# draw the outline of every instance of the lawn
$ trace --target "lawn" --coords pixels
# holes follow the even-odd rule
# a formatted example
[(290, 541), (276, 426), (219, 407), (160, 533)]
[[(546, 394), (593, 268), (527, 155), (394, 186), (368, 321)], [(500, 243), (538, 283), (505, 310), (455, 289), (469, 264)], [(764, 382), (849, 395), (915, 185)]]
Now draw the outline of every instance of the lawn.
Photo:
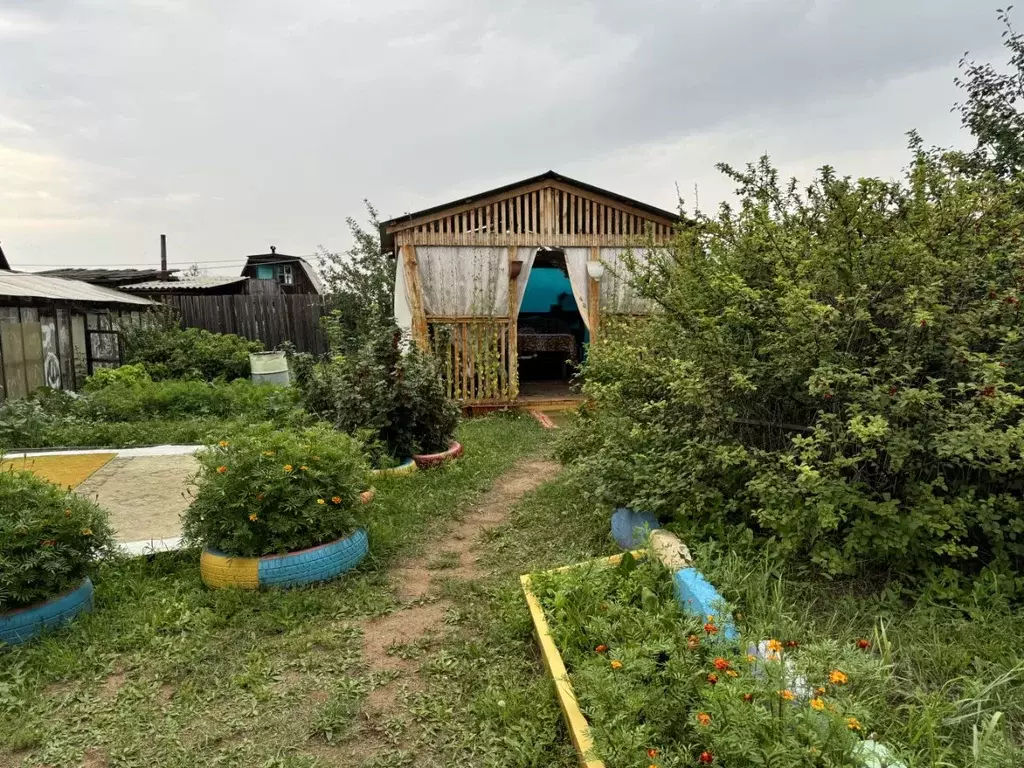
[(97, 610), (67, 630), (4, 653), (0, 667), (0, 765), (251, 765), (255, 766), (332, 764), (322, 751), (343, 738), (352, 725), (362, 697), (387, 680), (387, 673), (369, 673), (360, 663), (362, 621), (394, 610), (397, 600), (388, 582), (388, 568), (397, 558), (417, 550), (431, 529), (452, 519), (522, 455), (537, 450), (549, 437), (532, 418), (492, 418), (463, 423), (458, 437), (466, 447), (466, 457), (449, 468), (378, 480), (370, 529), (371, 555), (358, 570), (335, 582), (317, 588), (251, 593), (208, 590), (200, 583), (196, 551), (109, 564), (97, 579)]

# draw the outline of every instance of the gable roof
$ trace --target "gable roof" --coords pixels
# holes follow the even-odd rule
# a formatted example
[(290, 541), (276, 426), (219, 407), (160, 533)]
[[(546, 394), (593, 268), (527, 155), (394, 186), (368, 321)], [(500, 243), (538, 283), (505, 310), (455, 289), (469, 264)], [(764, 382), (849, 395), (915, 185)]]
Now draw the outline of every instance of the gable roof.
[(673, 221), (684, 221), (680, 215), (636, 200), (621, 194), (570, 178), (551, 170), (541, 174), (439, 205), (402, 215), (380, 223), (379, 228), (382, 250), (387, 251), (393, 250), (395, 237), (386, 230), (397, 224), (441, 213), (448, 209), (473, 203), (479, 200), (511, 192), (518, 188), (545, 181), (554, 181), (578, 188), (582, 191), (601, 196), (656, 216), (667, 218)]
[(320, 279), (312, 265), (304, 257), (282, 254), (275, 251), (267, 254), (255, 254), (247, 256), (247, 261), (242, 270), (244, 276), (247, 269), (261, 264), (266, 265), (283, 263), (296, 264), (306, 275), (316, 294), (323, 295), (325, 291)]

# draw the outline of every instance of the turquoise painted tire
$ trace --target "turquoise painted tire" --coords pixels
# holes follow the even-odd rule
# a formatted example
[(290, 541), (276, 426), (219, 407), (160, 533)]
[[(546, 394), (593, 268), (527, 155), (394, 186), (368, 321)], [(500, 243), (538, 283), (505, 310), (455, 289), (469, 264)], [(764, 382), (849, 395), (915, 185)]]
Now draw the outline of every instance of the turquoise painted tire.
[(94, 588), (90, 579), (86, 578), (78, 587), (41, 603), (4, 613), (0, 613), (0, 643), (13, 646), (29, 641), (46, 631), (56, 629), (68, 623), (81, 613), (91, 611), (94, 604)]
[(235, 557), (207, 548), (200, 556), (200, 569), (203, 580), (210, 588), (228, 588), (256, 589), (260, 587), (293, 587), (330, 580), (357, 566), (368, 553), (368, 538), (365, 529), (359, 529), (351, 535), (333, 542), (308, 549), (279, 555), (270, 555), (257, 558)]

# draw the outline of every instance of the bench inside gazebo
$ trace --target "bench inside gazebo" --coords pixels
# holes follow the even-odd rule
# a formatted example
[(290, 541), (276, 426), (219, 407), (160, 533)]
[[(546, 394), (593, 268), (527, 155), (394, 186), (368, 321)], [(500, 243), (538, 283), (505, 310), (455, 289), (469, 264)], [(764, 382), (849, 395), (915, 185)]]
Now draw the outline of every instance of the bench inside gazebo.
[(381, 244), (396, 255), (395, 316), (420, 347), (433, 349), (442, 362), (450, 395), (469, 408), (503, 407), (518, 404), (545, 407), (573, 404), (582, 398), (570, 392), (569, 381), (589, 345), (599, 340), (602, 317), (618, 314), (645, 314), (648, 303), (636, 296), (625, 273), (624, 254), (642, 255), (644, 249), (667, 243), (680, 219), (678, 215), (551, 172), (381, 223)]

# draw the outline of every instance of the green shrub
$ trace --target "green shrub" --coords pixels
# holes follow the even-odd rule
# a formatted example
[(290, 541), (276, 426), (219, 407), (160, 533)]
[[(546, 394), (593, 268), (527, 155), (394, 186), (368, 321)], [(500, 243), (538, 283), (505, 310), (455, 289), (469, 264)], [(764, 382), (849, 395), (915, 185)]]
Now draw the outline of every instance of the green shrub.
[(10, 399), (0, 403), (0, 450), (21, 447), (37, 447), (55, 420), (37, 401), (26, 399)]
[(143, 364), (139, 363), (131, 365), (125, 365), (114, 368), (102, 368), (96, 371), (84, 381), (82, 389), (86, 392), (94, 392), (110, 386), (129, 386), (147, 384), (152, 381)]
[(297, 432), (264, 426), (229, 436), (199, 453), (200, 471), (195, 482), (195, 499), (183, 518), (186, 539), (232, 555), (252, 557), (304, 549), (335, 540), (353, 532), (360, 507), (359, 493), (368, 487), (368, 475), (359, 442), (322, 425)]
[(337, 429), (364, 440), (376, 466), (386, 463), (389, 457), (403, 459), (417, 453), (439, 451), (448, 447), (458, 423), (459, 408), (447, 398), (439, 369), (433, 357), (416, 349), (402, 351), (400, 333), (395, 325), (378, 323), (356, 343), (350, 337), (347, 341), (349, 353), (336, 355), (318, 364), (307, 357), (297, 357), (294, 362), (295, 381), (307, 411), (336, 425)]
[(148, 374), (155, 380), (180, 379), (200, 379), (210, 381), (221, 378), (229, 380), (249, 377), (249, 353), (264, 351), (264, 344), (231, 334), (219, 334), (196, 328), (181, 328), (175, 316), (169, 313), (149, 313), (144, 322), (130, 325), (122, 329), (126, 364), (143, 364)]
[(27, 472), (0, 472), (0, 605), (0, 611), (15, 609), (43, 601), (75, 587), (93, 571), (97, 558), (112, 551), (114, 539), (104, 511), (91, 502)]
[(644, 508), (710, 534), (737, 526), (776, 540), (789, 557), (834, 573), (851, 573), (867, 565), (905, 573), (942, 569), (1010, 575), (1006, 589), (1020, 589), (1011, 576), (1024, 572), (1024, 421), (1024, 324), (1021, 312), (1024, 211), (1017, 204), (1024, 182), (951, 174), (944, 157), (919, 151), (904, 183), (842, 179), (826, 168), (804, 194), (780, 184), (767, 160), (743, 173), (725, 169), (738, 185), (742, 204), (711, 219), (702, 216), (648, 265), (633, 264), (633, 282), (664, 309), (644, 322), (613, 325), (584, 365), (585, 390), (596, 406), (562, 441), (562, 455), (605, 501)]

